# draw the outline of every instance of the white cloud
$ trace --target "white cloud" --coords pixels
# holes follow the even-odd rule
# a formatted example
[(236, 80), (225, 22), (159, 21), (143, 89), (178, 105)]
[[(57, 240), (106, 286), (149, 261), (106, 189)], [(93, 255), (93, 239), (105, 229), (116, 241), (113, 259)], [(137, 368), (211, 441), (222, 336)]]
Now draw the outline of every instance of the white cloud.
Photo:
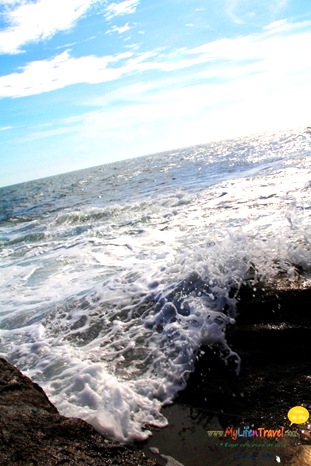
[(8, 6), (6, 5), (11, 5), (15, 4), (20, 3), (20, 0), (0, 0), (0, 5), (2, 4)]
[(80, 83), (87, 83), (91, 84), (110, 81), (120, 78), (126, 72), (126, 68), (122, 67), (108, 67), (109, 64), (114, 63), (132, 56), (132, 52), (125, 52), (116, 56), (106, 56), (102, 57), (88, 56), (77, 58), (72, 58), (67, 50), (50, 60), (33, 61), (24, 67), (22, 72), (0, 77), (0, 97), (22, 97), (51, 91), (65, 87), (69, 85)]
[(275, 21), (271, 23), (270, 23), (262, 28), (267, 32), (267, 36), (269, 35), (271, 36), (276, 34), (277, 33), (281, 34), (282, 33), (288, 33), (293, 32), (298, 29), (297, 28), (297, 24), (300, 30), (305, 30), (309, 31), (311, 26), (311, 22), (310, 20), (300, 21), (299, 23), (291, 22), (290, 22), (286, 19), (280, 19), (282, 20)]
[[(284, 90), (283, 85), (278, 92), (274, 82), (269, 89), (268, 79), (261, 88), (261, 79), (258, 77), (248, 81), (207, 84), (194, 87), (190, 85), (182, 89), (172, 88), (168, 91), (159, 89), (150, 98), (150, 94), (141, 92), (137, 89), (125, 88), (121, 92), (121, 98), (131, 93), (130, 97), (122, 106), (113, 104), (119, 102), (120, 94), (111, 100), (111, 106), (103, 106), (98, 110), (80, 115), (80, 122), (75, 127), (74, 140), (78, 147), (88, 153), (92, 146), (92, 152), (100, 154), (107, 153), (114, 157), (121, 158), (166, 150), (233, 136), (292, 126), (293, 125), (307, 124), (307, 108), (311, 103), (311, 94), (304, 95), (305, 89), (290, 85)], [(72, 122), (68, 121), (68, 126), (72, 128)], [(285, 100), (286, 90), (289, 94)]]
[(275, 21), (271, 23), (270, 23), (262, 28), (265, 30), (270, 30), (277, 31), (275, 30), (281, 31), (288, 30), (289, 23), (288, 23), (287, 19), (280, 19), (282, 20)]
[(50, 38), (59, 31), (67, 30), (73, 27), (80, 17), (86, 13), (90, 6), (101, 0), (37, 0), (36, 2), (28, 1), (11, 1), (6, 0), (1, 2), (6, 6), (3, 12), (5, 22), (9, 25), (4, 30), (0, 31), (0, 53), (5, 54), (12, 54), (21, 52), (24, 45), (33, 42)]
[(119, 34), (122, 34), (132, 29), (132, 27), (127, 23), (123, 26), (119, 26), (121, 27), (115, 26), (115, 25), (110, 28), (106, 33), (106, 34), (110, 34), (115, 32)]
[(140, 0), (124, 0), (118, 3), (112, 3), (107, 6), (105, 16), (107, 20), (109, 20), (117, 16), (121, 16), (127, 14), (131, 14), (135, 13), (135, 12)]
[[(277, 92), (281, 89), (285, 90), (287, 84), (290, 88), (296, 81), (301, 88), (309, 88), (311, 80), (311, 57), (307, 46), (311, 41), (311, 30), (305, 27), (306, 22), (290, 26), (290, 33), (278, 32), (286, 23), (272, 25), (261, 33), (238, 38), (213, 41), (191, 49), (182, 49), (165, 54), (163, 50), (155, 50), (147, 53), (138, 53), (134, 50), (114, 56), (86, 56), (78, 58), (71, 57), (68, 51), (62, 53), (52, 59), (31, 62), (19, 72), (0, 77), (0, 97), (19, 97), (37, 94), (62, 88), (69, 85), (80, 83), (92, 84), (118, 80), (124, 77), (140, 73), (140, 80), (143, 72), (158, 71), (164, 73), (158, 77), (158, 84), (153, 84), (157, 90), (160, 83), (163, 88), (160, 94), (155, 91), (152, 98), (149, 92), (144, 94), (144, 100), (148, 94), (149, 102), (159, 99), (174, 105), (170, 93), (181, 101), (193, 106), (195, 101), (207, 106), (210, 101), (214, 105), (223, 101), (222, 95), (231, 100), (230, 95), (243, 99), (249, 89), (256, 88), (256, 92)], [(228, 84), (228, 93), (224, 91), (224, 83)], [(178, 88), (183, 91), (177, 96)], [(215, 92), (221, 88), (223, 93)], [(185, 71), (181, 75), (180, 70)]]
[[(118, 150), (118, 158), (122, 152), (126, 156), (128, 147), (135, 147), (136, 155), (164, 150), (172, 148), (254, 132), (300, 125), (307, 125), (311, 103), (311, 58), (308, 54), (308, 45), (311, 40), (311, 31), (283, 37), (277, 35), (272, 39), (265, 31), (263, 34), (237, 39), (224, 43), (214, 42), (202, 48), (185, 51), (188, 58), (183, 63), (185, 73), (164, 73), (156, 79), (140, 80), (130, 85), (122, 81), (113, 91), (104, 93), (91, 101), (87, 97), (82, 104), (96, 109), (82, 113), (73, 118), (61, 122), (61, 127), (75, 132), (75, 137), (81, 147), (90, 145), (100, 153)], [(119, 72), (134, 71), (145, 68), (167, 69), (169, 61), (160, 61), (159, 56), (140, 55), (129, 57), (120, 67)], [(208, 66), (190, 68), (192, 64), (204, 56)], [(54, 133), (44, 132), (33, 133), (33, 137), (47, 137)], [(252, 49), (254, 61), (250, 61)], [(222, 60), (216, 59), (218, 54)]]
[(30, 132), (27, 136), (18, 138), (16, 141), (20, 142), (24, 142), (31, 141), (39, 139), (53, 137), (54, 139), (57, 135), (58, 136), (74, 132), (77, 132), (78, 128), (77, 126), (71, 125), (72, 126), (66, 125), (68, 126), (63, 126), (49, 129), (45, 130), (35, 131)]
[[(311, 31), (305, 32), (297, 31), (289, 35), (272, 35), (270, 30), (246, 37), (224, 41), (216, 41), (195, 49), (183, 50), (185, 60), (170, 63), (169, 57), (154, 56), (136, 65), (170, 71), (185, 69), (184, 73), (164, 73), (154, 81), (150, 79), (129, 86), (125, 85), (90, 102), (85, 100), (85, 105), (94, 105), (98, 110), (81, 115), (81, 125), (77, 136), (83, 141), (96, 141), (99, 151), (103, 149), (106, 139), (111, 142), (111, 147), (120, 147), (120, 153), (133, 145), (140, 154), (152, 152), (238, 135), (307, 124), (309, 120), (309, 109), (311, 105), (311, 56), (307, 53), (311, 37)], [(199, 63), (208, 65), (190, 67)]]

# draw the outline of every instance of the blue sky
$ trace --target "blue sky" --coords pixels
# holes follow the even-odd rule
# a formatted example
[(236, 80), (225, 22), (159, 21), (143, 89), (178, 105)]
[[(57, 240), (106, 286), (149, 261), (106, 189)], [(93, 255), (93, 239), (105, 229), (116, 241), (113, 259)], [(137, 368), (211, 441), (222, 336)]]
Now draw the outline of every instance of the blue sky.
[(306, 0), (20, 0), (0, 0), (0, 187), (11, 184), (132, 157), (246, 134), (311, 124), (311, 7)]

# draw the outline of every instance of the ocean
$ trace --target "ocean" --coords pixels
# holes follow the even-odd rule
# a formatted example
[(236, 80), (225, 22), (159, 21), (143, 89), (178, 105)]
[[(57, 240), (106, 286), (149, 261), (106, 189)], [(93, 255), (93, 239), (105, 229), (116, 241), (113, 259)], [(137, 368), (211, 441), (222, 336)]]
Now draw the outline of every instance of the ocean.
[(296, 266), (311, 272), (311, 133), (307, 130), (292, 130), (205, 144), (109, 164), (7, 187), (0, 189), (0, 354), (43, 387), (47, 394), (62, 414), (82, 418), (104, 432), (123, 442), (146, 439), (150, 434), (150, 426), (164, 426), (168, 423), (161, 411), (186, 385), (202, 345), (218, 345), (225, 359), (233, 359), (237, 372), (242, 361), (225, 340), (227, 327), (236, 324), (236, 291), (251, 275), (268, 281), (281, 272), (290, 280), (295, 278)]

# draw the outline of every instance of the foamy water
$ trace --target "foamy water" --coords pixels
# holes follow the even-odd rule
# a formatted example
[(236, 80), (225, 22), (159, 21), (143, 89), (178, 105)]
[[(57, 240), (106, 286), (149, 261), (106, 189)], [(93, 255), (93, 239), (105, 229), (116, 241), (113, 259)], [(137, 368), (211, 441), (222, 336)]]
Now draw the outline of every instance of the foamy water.
[(241, 362), (226, 342), (226, 327), (235, 323), (236, 302), (229, 289), (237, 289), (255, 267), (257, 275), (270, 279), (281, 269), (290, 278), (295, 276), (295, 265), (311, 270), (311, 167), (310, 134), (294, 131), (210, 144), (126, 161), (6, 188), (0, 189), (1, 305), (1, 354), (40, 384), (63, 414), (83, 418), (99, 429), (123, 441), (146, 438), (150, 434), (147, 425), (164, 426), (167, 421), (160, 411), (163, 404), (170, 402), (186, 384), (201, 345), (218, 344), (224, 358), (233, 359), (237, 372)]

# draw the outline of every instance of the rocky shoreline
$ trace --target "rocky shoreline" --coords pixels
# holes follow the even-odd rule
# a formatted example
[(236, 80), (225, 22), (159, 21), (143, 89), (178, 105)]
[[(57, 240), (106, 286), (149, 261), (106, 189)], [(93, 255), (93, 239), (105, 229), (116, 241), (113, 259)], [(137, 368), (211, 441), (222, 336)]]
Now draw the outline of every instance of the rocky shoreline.
[(56, 408), (49, 400), (40, 386), (33, 382), (5, 360), (0, 358), (0, 466), (56, 466), (60, 465), (77, 466), (98, 466), (102, 465), (127, 466), (139, 465), (144, 466), (157, 466), (156, 461), (146, 457), (139, 447), (121, 445), (101, 435), (90, 425), (80, 419), (61, 416)]
[(290, 465), (311, 466), (310, 432), (301, 433), (301, 426), (294, 426), (290, 428), (294, 435), (284, 439), (282, 450), (279, 443), (259, 450), (252, 444), (247, 450), (224, 448), (221, 438), (212, 438), (207, 432), (224, 430), (228, 426), (246, 425), (289, 428), (287, 413), (292, 406), (302, 405), (311, 410), (311, 287), (306, 278), (299, 276), (296, 283), (288, 282), (280, 278), (272, 283), (248, 283), (239, 291), (237, 324), (227, 329), (227, 339), (230, 346), (242, 359), (240, 375), (236, 375), (234, 362), (227, 364), (220, 359), (217, 348), (202, 348), (198, 355), (195, 372), (191, 375), (186, 389), (180, 393), (172, 406), (164, 408), (164, 413), (170, 422), (166, 429), (153, 429), (153, 437), (141, 445), (121, 445), (101, 435), (91, 426), (79, 419), (62, 417), (40, 387), (4, 359), (0, 359), (0, 466), (112, 465), (145, 466), (167, 465), (202, 466), (239, 466), (275, 464), (279, 457), (281, 464)]

